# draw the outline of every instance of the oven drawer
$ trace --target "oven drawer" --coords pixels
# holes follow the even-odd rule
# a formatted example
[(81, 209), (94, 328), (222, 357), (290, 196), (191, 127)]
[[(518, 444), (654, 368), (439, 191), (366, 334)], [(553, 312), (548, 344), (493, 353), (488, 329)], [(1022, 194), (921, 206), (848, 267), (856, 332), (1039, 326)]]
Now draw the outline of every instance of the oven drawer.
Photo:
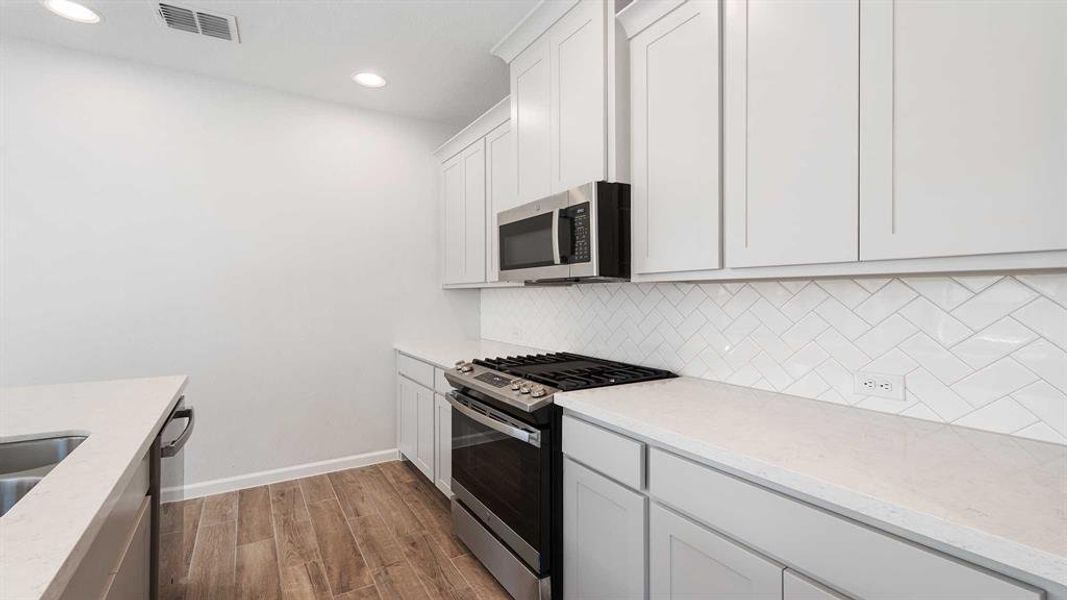
[(678, 456), (653, 448), (649, 454), (649, 489), (653, 499), (668, 505), (803, 572), (823, 580), (851, 597), (873, 599), (930, 598), (1020, 600), (1039, 600), (1043, 595), (1034, 589), (909, 542)]
[(563, 431), (562, 448), (564, 454), (634, 489), (643, 489), (645, 480), (645, 444), (584, 421), (565, 415), (562, 424)]
[(431, 390), (435, 388), (435, 369), (432, 365), (423, 362), (401, 353), (397, 353), (397, 369), (398, 373), (419, 384)]

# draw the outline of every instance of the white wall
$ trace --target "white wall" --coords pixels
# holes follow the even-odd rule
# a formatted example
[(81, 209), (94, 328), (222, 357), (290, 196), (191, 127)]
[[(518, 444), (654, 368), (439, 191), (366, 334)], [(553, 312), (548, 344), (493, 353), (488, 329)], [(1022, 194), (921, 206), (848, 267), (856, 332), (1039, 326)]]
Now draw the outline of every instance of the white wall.
[[(914, 417), (1067, 444), (1067, 271), (1003, 275), (922, 276), (894, 279), (881, 277), (690, 284), (600, 284), (555, 288), (486, 289), (481, 294), (481, 332), (483, 337), (661, 367), (683, 374)], [(856, 370), (905, 375), (906, 399), (893, 400), (854, 393), (852, 372)]]
[(198, 425), (187, 451), (187, 481), (191, 483), (396, 447), (392, 340), (403, 337), (478, 336), (478, 292), (439, 290), (435, 172), (430, 151), (449, 134), (448, 127), (329, 104), (265, 90), (9, 39), (0, 48), (0, 385), (15, 385), (184, 373), (190, 376), (188, 399), (198, 412)]

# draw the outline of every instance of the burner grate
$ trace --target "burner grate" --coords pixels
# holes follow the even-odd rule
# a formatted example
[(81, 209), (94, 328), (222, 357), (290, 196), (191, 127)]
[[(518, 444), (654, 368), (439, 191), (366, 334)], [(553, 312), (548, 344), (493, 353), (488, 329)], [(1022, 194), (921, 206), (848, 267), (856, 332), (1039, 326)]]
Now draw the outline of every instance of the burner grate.
[(568, 353), (551, 353), (545, 354), (477, 359), (473, 363), (561, 390), (573, 390), (640, 382), (675, 377), (674, 373), (664, 370), (645, 367)]

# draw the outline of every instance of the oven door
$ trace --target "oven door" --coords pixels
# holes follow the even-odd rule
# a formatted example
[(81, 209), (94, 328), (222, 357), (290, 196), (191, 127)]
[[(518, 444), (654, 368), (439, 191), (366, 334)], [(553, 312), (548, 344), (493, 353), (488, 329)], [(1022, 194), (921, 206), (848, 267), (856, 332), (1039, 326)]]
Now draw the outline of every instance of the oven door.
[(458, 500), (537, 574), (547, 570), (549, 464), (550, 448), (547, 430), (517, 420), (458, 390), (453, 390), (447, 395), (452, 407), (452, 490)]

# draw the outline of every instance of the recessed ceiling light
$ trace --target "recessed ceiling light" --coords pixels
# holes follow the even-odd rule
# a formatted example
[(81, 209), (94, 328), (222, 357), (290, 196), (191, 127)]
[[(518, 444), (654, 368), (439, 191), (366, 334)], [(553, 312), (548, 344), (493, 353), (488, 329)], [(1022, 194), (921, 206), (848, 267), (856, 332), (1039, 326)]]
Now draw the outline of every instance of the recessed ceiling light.
[(85, 6), (71, 0), (39, 0), (42, 5), (52, 12), (67, 19), (82, 23), (97, 23), (102, 19), (96, 12)]
[(380, 88), (386, 85), (386, 80), (378, 74), (370, 72), (362, 72), (352, 75), (353, 80), (364, 87), (375, 88)]

